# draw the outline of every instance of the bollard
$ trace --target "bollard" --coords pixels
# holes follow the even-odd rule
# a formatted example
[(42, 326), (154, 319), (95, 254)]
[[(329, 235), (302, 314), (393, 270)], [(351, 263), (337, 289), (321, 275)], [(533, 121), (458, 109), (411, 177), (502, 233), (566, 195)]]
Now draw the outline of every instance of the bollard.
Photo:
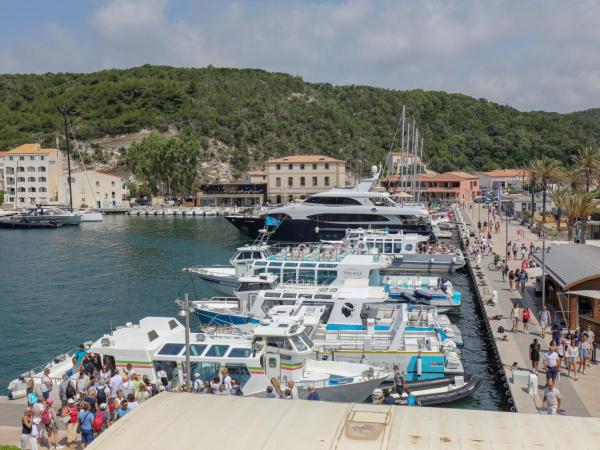
[(495, 290), (493, 290), (492, 293), (492, 302), (495, 307), (498, 303), (498, 292)]

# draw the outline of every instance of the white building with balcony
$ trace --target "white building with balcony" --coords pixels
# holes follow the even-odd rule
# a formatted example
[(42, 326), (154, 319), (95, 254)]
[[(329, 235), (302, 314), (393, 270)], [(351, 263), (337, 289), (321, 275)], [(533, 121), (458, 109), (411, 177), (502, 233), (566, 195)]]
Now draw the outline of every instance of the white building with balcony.
[(58, 176), (62, 167), (62, 154), (56, 149), (41, 149), (40, 144), (24, 144), (16, 148), (2, 153), (0, 157), (3, 167), (0, 171), (3, 176), (4, 203), (11, 205), (16, 208), (32, 207), (38, 204), (43, 204), (56, 201), (58, 192)]

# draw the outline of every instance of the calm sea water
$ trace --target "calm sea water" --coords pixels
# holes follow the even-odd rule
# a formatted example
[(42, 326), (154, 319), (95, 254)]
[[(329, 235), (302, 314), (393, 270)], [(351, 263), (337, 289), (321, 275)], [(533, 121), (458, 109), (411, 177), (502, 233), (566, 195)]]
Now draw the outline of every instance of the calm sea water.
[[(102, 223), (85, 223), (78, 227), (67, 227), (57, 230), (0, 230), (0, 370), (0, 392), (5, 394), (8, 382), (22, 372), (46, 362), (54, 356), (71, 349), (85, 340), (95, 339), (110, 329), (111, 325), (120, 325), (150, 315), (174, 315), (178, 312), (173, 300), (187, 292), (201, 296), (210, 296), (211, 292), (197, 280), (192, 284), (190, 275), (181, 271), (184, 266), (203, 264), (225, 264), (235, 248), (248, 241), (222, 218), (106, 216)], [(455, 318), (467, 341), (464, 352), (466, 370), (484, 377), (483, 385), (475, 397), (461, 402), (460, 407), (492, 410), (503, 409), (502, 398), (489, 371), (489, 362), (481, 320), (478, 316), (467, 276), (457, 272), (450, 277), (457, 289), (463, 292), (463, 306)]]

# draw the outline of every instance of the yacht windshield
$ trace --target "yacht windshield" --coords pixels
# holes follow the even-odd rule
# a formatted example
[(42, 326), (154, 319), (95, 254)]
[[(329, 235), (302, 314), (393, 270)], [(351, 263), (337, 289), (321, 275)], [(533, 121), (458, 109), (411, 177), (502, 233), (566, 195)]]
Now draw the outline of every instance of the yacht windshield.
[(380, 206), (391, 207), (397, 206), (390, 198), (386, 197), (382, 197), (376, 196), (378, 197), (370, 197), (370, 201), (376, 206)]
[(291, 339), (298, 351), (302, 352), (308, 350), (308, 348), (305, 342), (301, 339), (299, 335), (295, 335), (291, 336)]

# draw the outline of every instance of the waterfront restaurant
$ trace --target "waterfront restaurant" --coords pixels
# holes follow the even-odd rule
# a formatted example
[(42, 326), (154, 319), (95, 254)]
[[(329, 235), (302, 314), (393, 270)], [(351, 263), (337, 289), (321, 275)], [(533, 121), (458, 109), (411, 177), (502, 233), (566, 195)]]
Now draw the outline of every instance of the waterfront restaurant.
[[(585, 330), (589, 323), (596, 336), (600, 336), (600, 247), (591, 245), (575, 244), (546, 244), (549, 249), (545, 254), (546, 292), (546, 302), (553, 307), (559, 322), (564, 322), (568, 329), (572, 331), (576, 329)], [(542, 257), (542, 251), (533, 254), (535, 262), (539, 267), (534, 270), (529, 268), (530, 275), (541, 275)]]

